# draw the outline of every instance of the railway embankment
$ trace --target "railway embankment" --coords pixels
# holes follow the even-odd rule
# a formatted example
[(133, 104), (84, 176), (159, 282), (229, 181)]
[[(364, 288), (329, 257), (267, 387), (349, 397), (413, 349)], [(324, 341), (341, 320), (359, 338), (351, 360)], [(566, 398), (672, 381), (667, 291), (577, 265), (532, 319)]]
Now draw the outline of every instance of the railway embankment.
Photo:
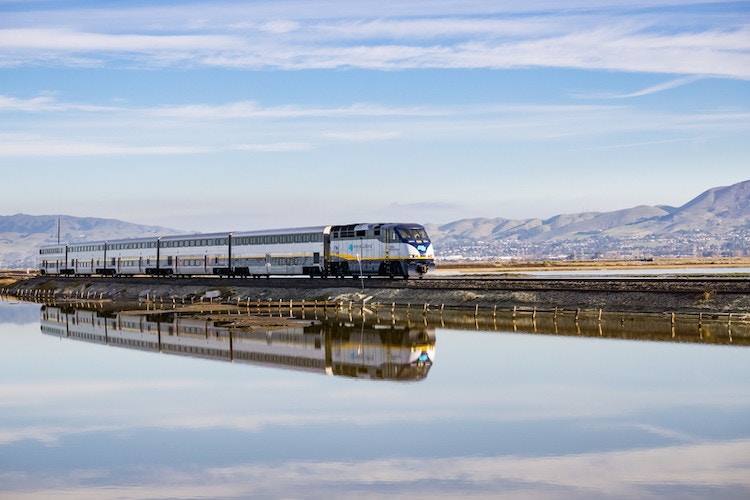
[(422, 280), (296, 279), (147, 278), (103, 278), (18, 277), (0, 284), (1, 293), (38, 300), (73, 301), (141, 302), (180, 303), (209, 300), (233, 303), (290, 301), (385, 304), (399, 306), (461, 308), (469, 309), (508, 308), (551, 310), (599, 310), (624, 312), (733, 313), (750, 319), (750, 280), (667, 280), (643, 278), (624, 280), (535, 280), (427, 279)]

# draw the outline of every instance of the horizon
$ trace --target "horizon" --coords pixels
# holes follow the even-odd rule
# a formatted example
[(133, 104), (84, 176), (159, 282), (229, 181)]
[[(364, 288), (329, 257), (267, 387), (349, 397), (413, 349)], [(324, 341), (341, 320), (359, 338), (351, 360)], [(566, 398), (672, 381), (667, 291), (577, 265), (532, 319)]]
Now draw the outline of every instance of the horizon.
[(207, 232), (225, 228), (297, 227), (360, 220), (403, 220), (437, 225), (472, 218), (545, 219), (562, 214), (615, 211), (643, 205), (680, 207), (707, 190), (746, 181), (750, 128), (750, 32), (746, 1), (644, 0), (639, 2), (575, 0), (563, 6), (545, 1), (506, 5), (407, 0), (396, 5), (373, 5), (339, 1), (179, 2), (165, 0), (124, 5), (119, 2), (81, 0), (61, 3), (43, 0), (36, 2), (0, 2), (0, 174), (5, 188), (0, 213), (57, 214), (114, 219), (140, 224)]
[[(275, 226), (247, 228), (225, 228), (213, 229), (209, 231), (165, 226), (157, 222), (153, 224), (143, 224), (126, 219), (114, 217), (102, 217), (95, 215), (76, 215), (63, 213), (53, 214), (35, 214), (20, 212), (13, 214), (0, 214), (0, 217), (26, 216), (35, 217), (70, 217), (80, 219), (89, 219), (108, 220), (146, 226), (151, 226), (172, 231), (178, 231), (189, 234), (232, 231), (286, 229), (305, 227), (314, 227), (332, 225), (359, 224), (379, 222), (388, 223), (413, 223), (438, 226), (446, 225), (466, 220), (484, 219), (491, 220), (495, 219), (518, 220), (539, 220), (546, 221), (559, 216), (573, 215), (585, 213), (597, 213), (601, 214), (634, 209), (642, 206), (659, 208), (663, 207), (677, 209), (693, 201), (707, 192), (712, 190), (732, 187), (734, 184), (729, 186), (714, 186), (706, 189), (692, 197), (684, 203), (680, 205), (651, 204), (628, 207), (605, 211), (574, 212), (554, 214), (545, 218), (531, 216), (514, 219), (508, 219), (501, 216), (493, 217), (484, 216), (470, 217), (442, 222), (403, 220), (340, 221), (331, 221), (301, 226)], [(749, 182), (749, 179), (735, 184)]]

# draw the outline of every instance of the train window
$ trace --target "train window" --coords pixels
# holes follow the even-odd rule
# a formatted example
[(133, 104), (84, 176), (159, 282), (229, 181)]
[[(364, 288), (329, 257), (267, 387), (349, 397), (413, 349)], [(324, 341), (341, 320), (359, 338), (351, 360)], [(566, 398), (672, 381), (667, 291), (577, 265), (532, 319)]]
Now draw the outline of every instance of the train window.
[(359, 230), (356, 232), (356, 236), (361, 237), (367, 236), (366, 235), (366, 231), (364, 230)]

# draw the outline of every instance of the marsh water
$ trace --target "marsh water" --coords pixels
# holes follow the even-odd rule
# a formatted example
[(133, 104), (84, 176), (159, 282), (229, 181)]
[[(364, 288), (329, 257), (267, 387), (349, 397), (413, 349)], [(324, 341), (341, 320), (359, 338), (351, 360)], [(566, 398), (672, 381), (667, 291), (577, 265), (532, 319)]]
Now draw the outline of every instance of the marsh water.
[(720, 317), (693, 319), (624, 315), (593, 319), (502, 314), (478, 317), (466, 312), (434, 314), (349, 311), (326, 314), (310, 311), (274, 312), (253, 324), (258, 312), (243, 315), (101, 310), (96, 307), (23, 303), (5, 298), (0, 304), (0, 498), (380, 498), (384, 496), (416, 498), (516, 498), (750, 498), (750, 337), (742, 320)]

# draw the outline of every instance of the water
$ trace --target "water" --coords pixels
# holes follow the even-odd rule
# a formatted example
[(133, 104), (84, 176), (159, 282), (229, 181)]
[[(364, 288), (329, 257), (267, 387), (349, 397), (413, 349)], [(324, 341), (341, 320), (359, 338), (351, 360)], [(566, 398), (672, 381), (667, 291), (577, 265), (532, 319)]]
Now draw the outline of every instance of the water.
[(387, 496), (415, 498), (496, 498), (500, 495), (527, 498), (748, 498), (750, 494), (750, 344), (743, 325), (680, 325), (675, 329), (657, 317), (630, 317), (603, 323), (521, 319), (477, 319), (465, 314), (424, 322), (421, 313), (394, 325), (387, 317), (361, 322), (356, 315), (336, 315), (330, 323), (315, 318), (265, 331), (228, 335), (225, 317), (218, 322), (184, 317), (128, 315), (0, 301), (0, 498), (381, 498)]

